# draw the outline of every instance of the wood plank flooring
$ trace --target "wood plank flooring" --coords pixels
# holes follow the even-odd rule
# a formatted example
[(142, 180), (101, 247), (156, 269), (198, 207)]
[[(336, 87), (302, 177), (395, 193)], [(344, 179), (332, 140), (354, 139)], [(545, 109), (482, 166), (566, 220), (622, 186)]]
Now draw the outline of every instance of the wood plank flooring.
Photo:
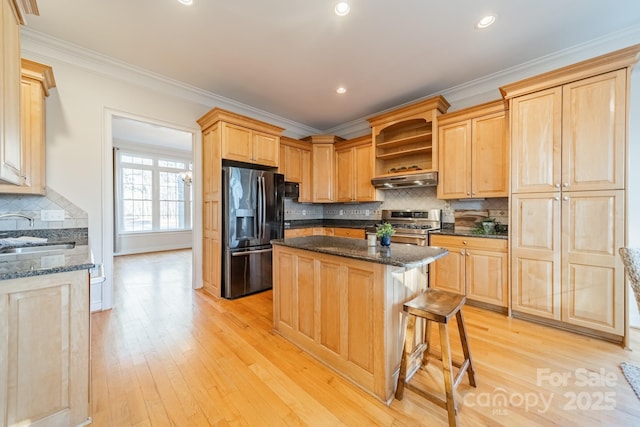
[[(191, 290), (191, 251), (185, 250), (114, 258), (114, 310), (92, 314), (92, 416), (95, 426), (446, 426), (446, 412), (407, 390), (402, 401), (394, 400), (388, 407), (272, 332), (272, 295), (270, 291), (232, 301), (215, 299), (204, 292)], [(640, 403), (620, 371), (619, 364), (624, 361), (640, 364), (640, 333), (633, 331), (630, 351), (619, 346), (465, 306), (464, 312), (478, 385), (474, 390), (465, 377), (458, 389), (458, 421), (461, 426), (640, 426)], [(413, 380), (440, 391), (442, 374), (435, 360), (428, 368), (417, 374)], [(454, 356), (460, 356), (459, 343), (453, 342)], [(450, 328), (453, 341), (457, 339), (454, 325)], [(431, 340), (438, 342), (437, 330)]]

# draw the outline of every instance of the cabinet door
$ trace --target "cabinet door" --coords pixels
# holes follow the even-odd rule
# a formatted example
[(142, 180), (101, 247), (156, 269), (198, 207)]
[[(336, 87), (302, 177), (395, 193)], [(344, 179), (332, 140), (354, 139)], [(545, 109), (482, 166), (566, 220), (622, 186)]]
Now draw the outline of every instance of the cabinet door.
[(254, 163), (266, 166), (277, 167), (279, 162), (279, 137), (277, 136), (256, 131), (252, 131), (252, 143), (251, 162)]
[(1, 0), (0, 9), (1, 20), (0, 31), (0, 52), (2, 59), (0, 65), (0, 181), (13, 184), (20, 184), (22, 180), (21, 170), (22, 166), (22, 146), (20, 128), (21, 123), (20, 118), (21, 109), (20, 90), (20, 25), (11, 1), (7, 0)]
[(508, 273), (507, 269), (508, 257), (506, 252), (498, 252), (475, 249), (467, 249), (465, 252), (465, 265), (466, 295), (468, 299), (474, 300), (504, 307), (508, 307)]
[(560, 186), (561, 174), (561, 163), (560, 159), (561, 147), (562, 89), (558, 87), (518, 97), (511, 100), (511, 159), (512, 193), (557, 191)]
[(508, 186), (509, 150), (507, 134), (507, 122), (505, 113), (498, 113), (472, 120), (471, 165), (471, 197), (508, 197)]
[(561, 293), (560, 278), (560, 209), (559, 192), (555, 193), (515, 194), (511, 198), (511, 270), (512, 310), (560, 321), (560, 299)]
[(626, 91), (626, 69), (613, 72), (574, 82), (563, 87), (562, 179), (562, 188), (574, 191), (609, 189), (623, 189), (625, 173)]
[(336, 158), (336, 198), (338, 202), (349, 202), (354, 200), (354, 152), (352, 148), (344, 150), (336, 150), (335, 154)]
[(334, 181), (335, 171), (334, 149), (333, 144), (314, 144), (312, 149), (313, 151), (313, 202), (321, 203), (334, 202)]
[(371, 180), (374, 176), (374, 155), (373, 146), (370, 142), (368, 145), (358, 146), (354, 148), (354, 166), (355, 170), (354, 185), (354, 197), (356, 201), (376, 201), (376, 194), (375, 189), (371, 183)]
[(223, 159), (247, 162), (252, 162), (252, 134), (251, 130), (243, 127), (227, 123), (222, 123), (222, 157)]
[(312, 170), (311, 161), (312, 155), (310, 150), (301, 150), (301, 178), (299, 190), (298, 202), (313, 202), (313, 191)]
[(617, 253), (618, 248), (624, 246), (624, 234), (622, 225), (624, 221), (624, 190), (619, 190), (606, 191), (564, 192), (562, 200), (563, 240), (562, 245), (562, 320), (568, 323), (618, 335), (624, 335), (624, 271)]
[(344, 280), (341, 280), (343, 272), (339, 264), (323, 260), (316, 263), (318, 270), (320, 294), (320, 305), (319, 322), (320, 332), (319, 336), (320, 344), (323, 348), (339, 355), (344, 351), (344, 344), (341, 337), (346, 336), (346, 330), (343, 329), (345, 324), (343, 320), (343, 309), (346, 303), (344, 297), (346, 293), (344, 287)]
[(4, 288), (0, 293), (0, 399), (0, 418), (4, 425), (76, 426), (85, 423), (89, 414), (89, 335), (88, 274), (86, 270), (74, 272), (20, 279), (3, 283)]
[(444, 245), (437, 245), (448, 249), (449, 253), (445, 256), (432, 263), (429, 268), (429, 275), (430, 287), (465, 295), (465, 249), (454, 247), (447, 247)]
[(471, 190), (471, 120), (465, 121), (444, 126), (439, 129), (439, 135), (440, 155), (439, 162), (440, 168), (437, 189), (437, 197), (441, 199), (450, 199), (471, 198)]
[(302, 150), (297, 148), (283, 145), (281, 147), (281, 157), (280, 161), (281, 171), (285, 176), (285, 180), (300, 183), (302, 180)]

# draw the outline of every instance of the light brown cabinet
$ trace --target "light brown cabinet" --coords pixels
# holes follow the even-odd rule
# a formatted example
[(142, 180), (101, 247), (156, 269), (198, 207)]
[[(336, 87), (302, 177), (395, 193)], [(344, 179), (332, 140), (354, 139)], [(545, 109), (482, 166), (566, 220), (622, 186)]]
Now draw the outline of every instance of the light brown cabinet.
[(616, 251), (625, 244), (625, 164), (629, 67), (636, 61), (640, 46), (634, 46), (500, 88), (503, 94), (510, 101), (512, 173), (510, 210), (512, 311), (516, 315), (556, 322), (580, 332), (600, 335), (608, 339), (623, 341), (625, 333), (625, 314), (624, 270)]
[(89, 276), (86, 270), (4, 280), (0, 289), (0, 424), (4, 426), (30, 425), (55, 426), (78, 426), (90, 422), (89, 411), (90, 364), (89, 351), (90, 320), (89, 315)]
[[(221, 297), (221, 281), (222, 199), (221, 176), (223, 155), (226, 151), (227, 159), (247, 162), (247, 156), (249, 152), (253, 152), (254, 163), (266, 164), (267, 153), (275, 150), (275, 159), (279, 158), (279, 139), (282, 128), (215, 107), (197, 121), (202, 130), (202, 149), (203, 225), (203, 259), (202, 264), (203, 288), (212, 295)], [(252, 148), (254, 141), (261, 149)], [(277, 166), (277, 161), (270, 166)], [(275, 144), (272, 148), (271, 141)]]
[(35, 194), (44, 195), (46, 182), (45, 167), (45, 141), (46, 127), (45, 102), (50, 90), (55, 87), (55, 81), (51, 67), (28, 60), (22, 58), (21, 101), (21, 132), (22, 148), (21, 181), (19, 185), (0, 184), (0, 193)]
[(624, 188), (624, 171), (626, 107), (626, 69), (611, 72), (512, 99), (512, 117), (513, 159), (512, 193), (566, 190), (579, 191)]
[(374, 149), (372, 144), (370, 135), (369, 135), (338, 143), (335, 147), (336, 165), (336, 200), (339, 202), (362, 202), (375, 201), (377, 198), (377, 193), (370, 180), (374, 177)]
[(430, 245), (442, 247), (449, 250), (449, 254), (430, 265), (429, 276), (431, 287), (465, 295), (470, 302), (477, 302), (504, 309), (508, 308), (508, 257), (507, 250), (508, 242), (504, 239), (496, 239), (441, 235), (432, 234), (430, 238)]
[[(279, 160), (279, 142), (280, 136), (255, 130), (230, 123), (223, 123), (222, 128), (223, 135), (222, 142), (222, 159), (231, 160), (262, 165), (265, 166), (277, 167)], [(278, 128), (278, 133), (283, 130)]]
[(312, 135), (302, 140), (312, 142), (312, 184), (313, 190), (312, 201), (315, 203), (331, 203), (336, 201), (335, 188), (336, 171), (335, 160), (335, 143), (345, 139), (332, 135)]
[(437, 197), (441, 199), (451, 199), (507, 197), (509, 193), (508, 186), (509, 151), (508, 138), (508, 127), (505, 101), (499, 100), (474, 107), (443, 115), (438, 118), (439, 146), (439, 174), (437, 190)]
[(21, 119), (20, 115), (21, 111), (20, 54), (20, 33), (21, 15), (17, 3), (11, 0), (0, 0), (0, 56), (1, 60), (0, 65), (0, 181), (9, 184), (20, 185), (23, 180), (21, 171), (22, 163)]
[(361, 239), (365, 239), (365, 233), (364, 229), (360, 229), (337, 227), (307, 227), (307, 228), (285, 229), (284, 234), (285, 238), (302, 237), (306, 236), (319, 235), (342, 237)]
[(441, 96), (436, 96), (368, 119), (372, 129), (372, 140), (374, 144), (376, 161), (375, 176), (395, 175), (399, 173), (406, 174), (408, 169), (417, 171), (438, 171), (437, 117), (449, 108), (449, 103)]
[(312, 149), (311, 145), (305, 142), (285, 137), (281, 137), (280, 142), (280, 161), (279, 172), (285, 175), (285, 180), (300, 183), (298, 202), (313, 202), (312, 192), (313, 188), (312, 183), (312, 165), (311, 161), (312, 153)]

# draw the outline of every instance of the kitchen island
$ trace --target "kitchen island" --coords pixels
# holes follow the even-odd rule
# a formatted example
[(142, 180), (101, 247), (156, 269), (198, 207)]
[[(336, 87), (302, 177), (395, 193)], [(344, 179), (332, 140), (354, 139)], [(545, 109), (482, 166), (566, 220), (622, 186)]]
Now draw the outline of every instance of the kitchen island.
[(388, 404), (392, 400), (399, 368), (404, 335), (402, 305), (427, 287), (427, 265), (448, 253), (446, 249), (393, 243), (389, 249), (379, 246), (369, 247), (366, 240), (321, 236), (273, 240), (273, 314), (274, 330), (333, 369), (341, 375)]

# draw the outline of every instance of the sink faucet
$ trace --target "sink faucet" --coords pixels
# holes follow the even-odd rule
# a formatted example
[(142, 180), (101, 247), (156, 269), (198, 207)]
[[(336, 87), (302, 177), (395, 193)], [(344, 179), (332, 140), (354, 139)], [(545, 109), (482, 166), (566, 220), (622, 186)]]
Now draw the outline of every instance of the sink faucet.
[(22, 214), (18, 213), (8, 213), (4, 214), (0, 214), (0, 218), (4, 218), (17, 217), (27, 219), (29, 222), (29, 226), (32, 227), (34, 226), (34, 218), (27, 215)]

